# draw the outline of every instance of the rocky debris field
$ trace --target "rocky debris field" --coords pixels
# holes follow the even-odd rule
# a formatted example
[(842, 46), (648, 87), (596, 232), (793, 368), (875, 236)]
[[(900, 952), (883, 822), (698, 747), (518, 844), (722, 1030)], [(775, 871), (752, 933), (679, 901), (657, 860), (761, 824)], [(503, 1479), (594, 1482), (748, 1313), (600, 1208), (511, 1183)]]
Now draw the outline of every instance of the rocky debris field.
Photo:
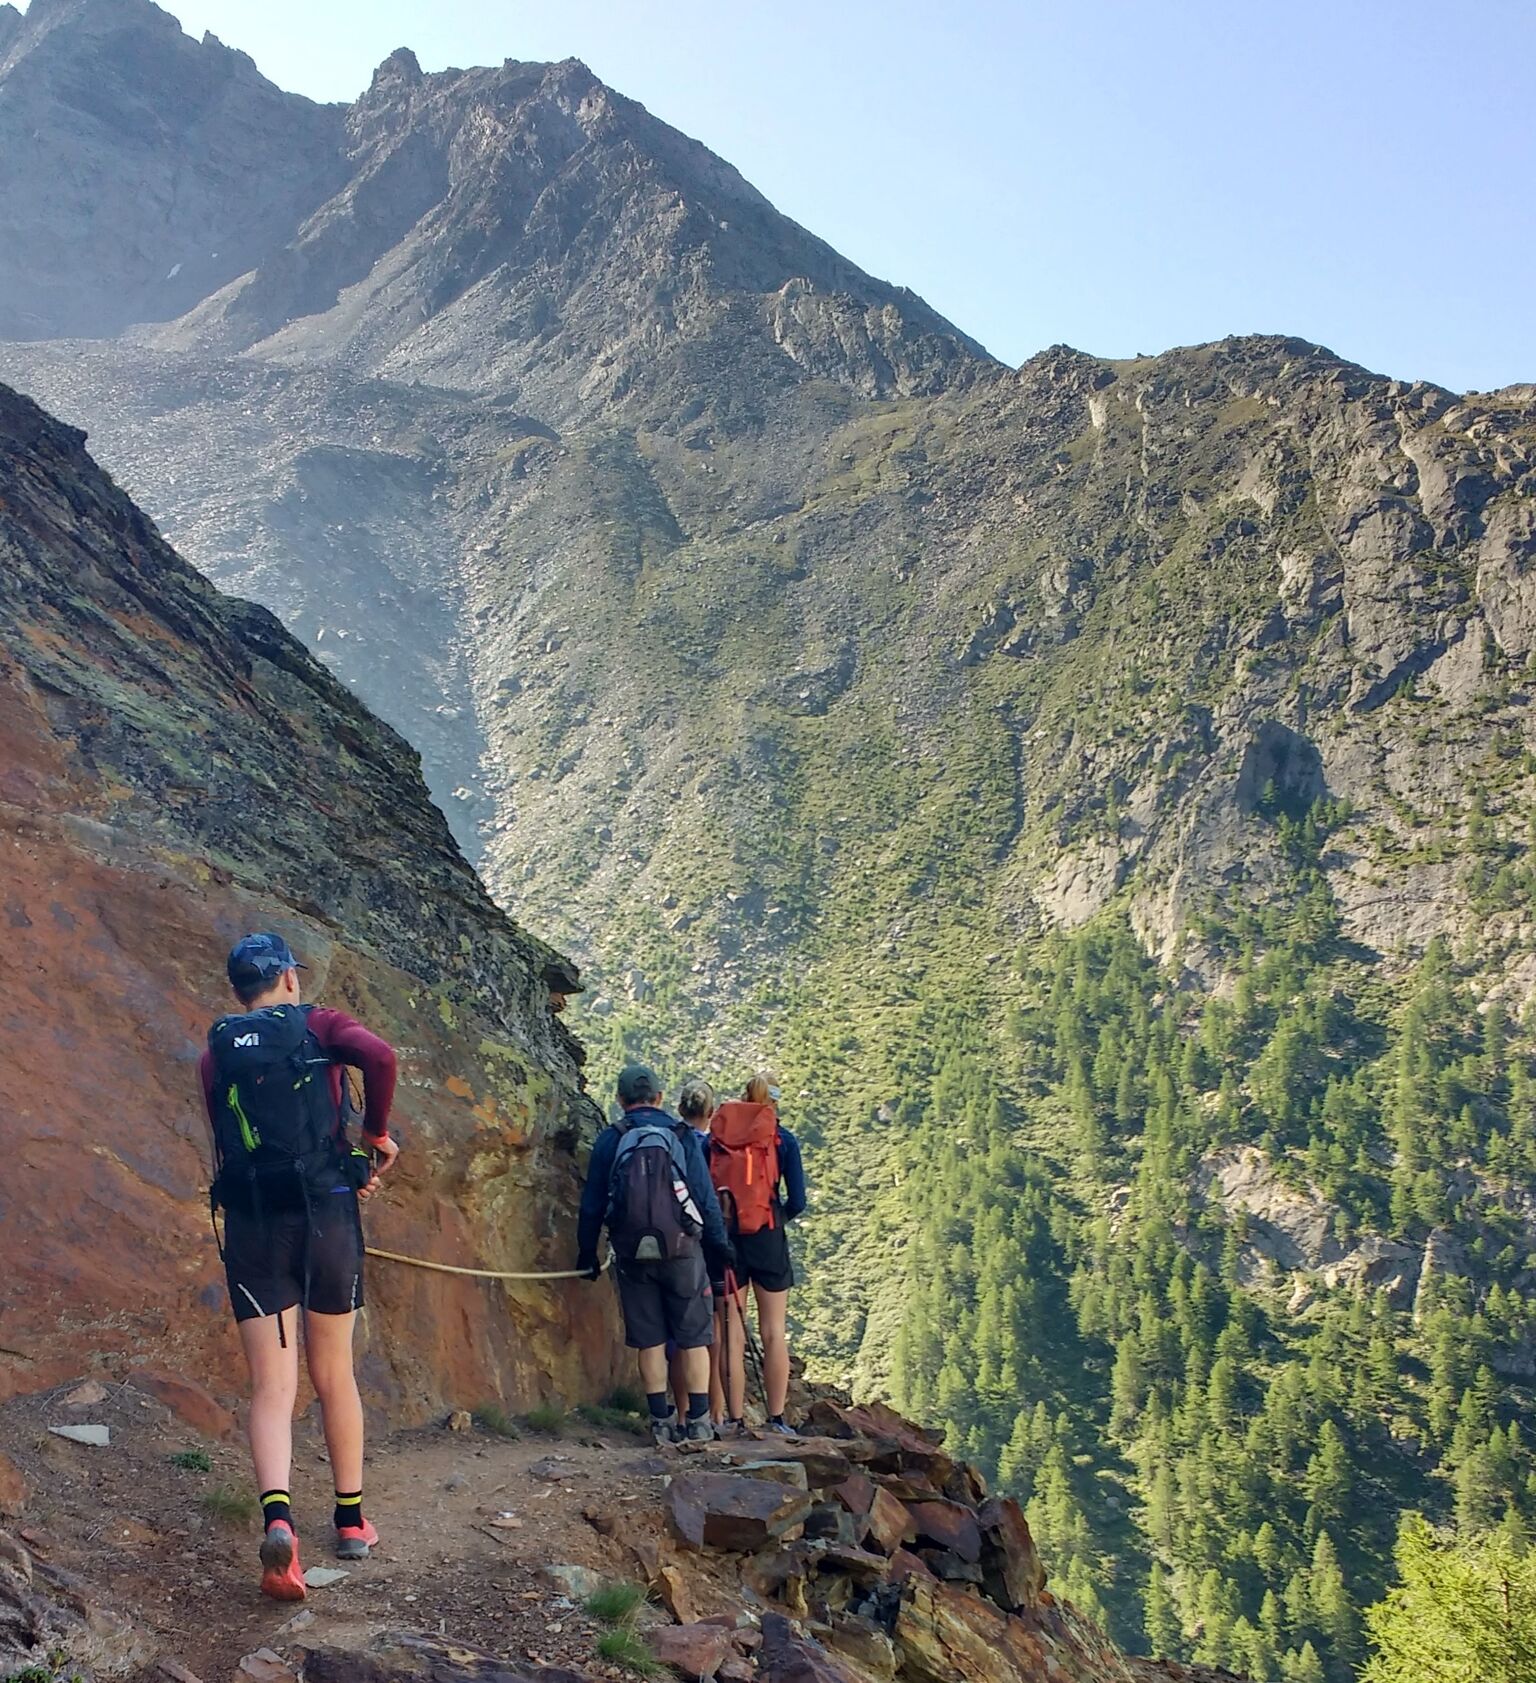
[(662, 1455), (623, 1429), (595, 1428), (573, 1415), (540, 1431), (483, 1411), (502, 1433), (459, 1415), (444, 1425), (374, 1437), (367, 1504), (384, 1538), (373, 1560), (337, 1569), (320, 1547), (329, 1487), (320, 1432), (310, 1415), (300, 1421), (293, 1489), (312, 1593), (301, 1608), (265, 1603), (256, 1591), (256, 1515), (234, 1419), (194, 1388), (161, 1391), (143, 1378), (120, 1384), (89, 1380), (5, 1404), (0, 1420), (0, 1666), (42, 1666), (38, 1676), (159, 1683), (577, 1683), (663, 1675), (725, 1683), (1126, 1683), (1215, 1675), (1125, 1658), (1051, 1591), (1017, 1503), (989, 1496), (978, 1474), (890, 1410), (816, 1399), (801, 1440), (741, 1440)]

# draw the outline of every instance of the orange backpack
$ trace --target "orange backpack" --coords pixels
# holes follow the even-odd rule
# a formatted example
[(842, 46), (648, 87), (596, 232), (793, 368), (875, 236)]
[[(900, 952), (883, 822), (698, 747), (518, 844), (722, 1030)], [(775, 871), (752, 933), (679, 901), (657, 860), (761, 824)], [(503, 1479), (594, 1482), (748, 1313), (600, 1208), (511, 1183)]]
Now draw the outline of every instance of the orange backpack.
[(780, 1177), (778, 1150), (778, 1119), (774, 1105), (729, 1100), (716, 1111), (710, 1125), (711, 1138), (710, 1169), (728, 1223), (738, 1234), (750, 1234), (774, 1227), (774, 1204)]

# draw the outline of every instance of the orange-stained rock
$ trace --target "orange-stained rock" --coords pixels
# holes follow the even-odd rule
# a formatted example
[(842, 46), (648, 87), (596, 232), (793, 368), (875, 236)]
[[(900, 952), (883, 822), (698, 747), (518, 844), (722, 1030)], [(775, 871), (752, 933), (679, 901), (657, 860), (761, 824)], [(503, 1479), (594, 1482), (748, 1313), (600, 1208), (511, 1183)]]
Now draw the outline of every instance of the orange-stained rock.
[(223, 1439), (233, 1435), (237, 1426), (234, 1415), (216, 1401), (206, 1389), (187, 1378), (151, 1370), (136, 1370), (130, 1376), (132, 1384), (160, 1402), (192, 1429), (210, 1438)]
[(967, 1563), (978, 1563), (981, 1556), (981, 1535), (976, 1516), (970, 1508), (949, 1501), (925, 1501), (908, 1504), (907, 1510), (917, 1537), (939, 1549), (951, 1552)]
[(1014, 1498), (989, 1500), (976, 1514), (982, 1540), (981, 1560), (986, 1591), (991, 1598), (1007, 1610), (1022, 1610), (1035, 1604), (1044, 1588), (1046, 1575), (1022, 1511)]
[[(8, 955), (0, 973), (0, 1178), (0, 1398), (134, 1362), (194, 1380), (215, 1396), (246, 1388), (207, 1212), (207, 1139), (195, 1068), (209, 1020), (228, 1006), (222, 966), (231, 941), (252, 928), (279, 930), (308, 964), (309, 995), (352, 1011), (403, 1050), (395, 1120), (406, 1147), (388, 1190), (364, 1214), (370, 1243), (445, 1262), (520, 1270), (571, 1266), (582, 1151), (601, 1118), (577, 1091), (578, 1067), (549, 1013), (543, 947), (499, 912), (459, 853), (421, 781), (417, 758), (263, 610), (222, 596), (181, 560), (83, 452), (81, 436), (0, 387), (0, 922)], [(421, 1421), (469, 1398), (498, 1396), (513, 1410), (551, 1394), (596, 1401), (626, 1367), (610, 1283), (490, 1283), (370, 1262), (358, 1347), (364, 1393), (395, 1420)]]
[(885, 1490), (876, 1488), (866, 1517), (870, 1539), (887, 1554), (893, 1552), (904, 1542), (909, 1542), (915, 1539), (915, 1526), (906, 1506)]
[(725, 1473), (700, 1472), (681, 1474), (673, 1479), (666, 1493), (667, 1512), (676, 1535), (693, 1548), (708, 1547), (749, 1552), (795, 1533), (813, 1504), (807, 1492), (771, 1481)]
[(695, 1683), (702, 1683), (713, 1676), (732, 1649), (730, 1630), (718, 1624), (695, 1623), (658, 1627), (647, 1632), (647, 1640), (657, 1660)]
[(0, 1516), (13, 1518), (19, 1514), (28, 1500), (30, 1493), (26, 1478), (9, 1456), (0, 1451)]

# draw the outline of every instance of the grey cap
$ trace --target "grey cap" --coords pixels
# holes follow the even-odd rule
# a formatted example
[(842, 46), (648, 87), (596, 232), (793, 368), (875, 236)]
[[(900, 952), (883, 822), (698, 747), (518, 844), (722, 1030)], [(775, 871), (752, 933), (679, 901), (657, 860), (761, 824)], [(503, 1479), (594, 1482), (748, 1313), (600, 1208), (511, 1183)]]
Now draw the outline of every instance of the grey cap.
[(627, 1106), (654, 1103), (660, 1099), (662, 1090), (659, 1080), (653, 1070), (643, 1064), (629, 1064), (622, 1069), (617, 1080), (616, 1092), (620, 1103)]

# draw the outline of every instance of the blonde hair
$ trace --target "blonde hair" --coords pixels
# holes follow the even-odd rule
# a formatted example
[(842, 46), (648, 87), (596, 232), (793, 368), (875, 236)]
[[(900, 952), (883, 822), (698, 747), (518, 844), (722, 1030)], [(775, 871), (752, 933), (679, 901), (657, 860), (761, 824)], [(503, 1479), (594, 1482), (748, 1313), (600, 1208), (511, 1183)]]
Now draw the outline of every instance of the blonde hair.
[(712, 1115), (716, 1107), (716, 1097), (713, 1089), (709, 1083), (701, 1079), (695, 1079), (686, 1083), (679, 1093), (677, 1101), (680, 1117), (691, 1122), (706, 1120)]
[(778, 1086), (778, 1078), (771, 1073), (760, 1071), (750, 1078), (744, 1090), (744, 1098), (748, 1103), (763, 1104), (771, 1103), (769, 1088)]

